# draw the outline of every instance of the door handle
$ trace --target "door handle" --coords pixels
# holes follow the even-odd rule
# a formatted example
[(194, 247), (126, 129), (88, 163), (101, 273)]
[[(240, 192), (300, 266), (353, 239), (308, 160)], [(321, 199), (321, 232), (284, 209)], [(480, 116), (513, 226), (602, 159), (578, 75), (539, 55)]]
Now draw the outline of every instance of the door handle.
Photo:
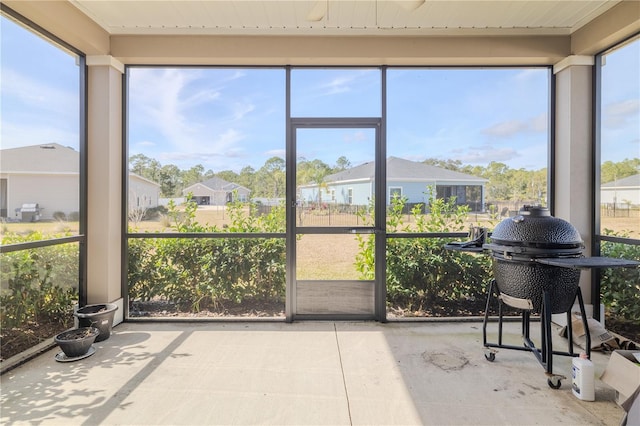
[(351, 228), (349, 232), (353, 234), (376, 234), (380, 233), (380, 231), (374, 228)]

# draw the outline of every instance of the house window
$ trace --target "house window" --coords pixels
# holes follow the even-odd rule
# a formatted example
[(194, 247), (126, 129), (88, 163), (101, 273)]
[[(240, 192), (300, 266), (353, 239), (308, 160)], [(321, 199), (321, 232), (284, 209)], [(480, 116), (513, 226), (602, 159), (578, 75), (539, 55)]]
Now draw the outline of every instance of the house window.
[(447, 200), (454, 195), (454, 187), (448, 186), (438, 186), (436, 190), (437, 198), (439, 199), (443, 199)]
[(353, 190), (352, 188), (348, 188), (348, 198), (347, 200), (349, 205), (352, 205), (353, 203)]
[(390, 187), (389, 190), (389, 199), (391, 200), (395, 198), (402, 198), (402, 187)]
[(335, 189), (331, 189), (330, 194), (331, 192), (331, 201), (334, 202), (336, 201), (336, 196)]

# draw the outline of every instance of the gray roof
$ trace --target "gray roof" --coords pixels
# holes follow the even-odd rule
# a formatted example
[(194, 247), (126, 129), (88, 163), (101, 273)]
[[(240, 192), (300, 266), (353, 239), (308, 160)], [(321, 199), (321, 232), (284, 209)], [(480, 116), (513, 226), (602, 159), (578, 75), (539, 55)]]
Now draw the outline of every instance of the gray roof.
[[(472, 175), (441, 168), (435, 166), (394, 157), (387, 158), (387, 175), (389, 179), (398, 180), (410, 180), (414, 181), (418, 180), (429, 181), (447, 181), (451, 182), (460, 181), (473, 181), (479, 184), (487, 182), (487, 179), (477, 177)], [(325, 182), (339, 182), (355, 180), (373, 179), (374, 173), (374, 162), (369, 162), (325, 177)]]
[(15, 173), (79, 173), (79, 153), (72, 148), (66, 147), (56, 143), (35, 145), (16, 148), (2, 149), (0, 152), (0, 169), (2, 172)]
[[(247, 188), (242, 186), (238, 184), (229, 182), (217, 177), (213, 177), (205, 181), (199, 183), (215, 191), (226, 191), (224, 192), (232, 191), (238, 189), (243, 189), (249, 191)], [(194, 185), (189, 186), (191, 187), (185, 188), (185, 192)]]
[(640, 174), (636, 174), (628, 177), (604, 184), (602, 186), (603, 188), (626, 187), (640, 187)]

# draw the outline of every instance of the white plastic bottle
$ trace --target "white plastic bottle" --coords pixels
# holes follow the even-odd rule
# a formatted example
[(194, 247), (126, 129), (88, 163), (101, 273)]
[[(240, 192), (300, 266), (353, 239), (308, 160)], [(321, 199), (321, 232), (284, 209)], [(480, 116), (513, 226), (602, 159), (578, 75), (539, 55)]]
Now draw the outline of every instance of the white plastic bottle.
[(589, 360), (586, 353), (582, 352), (579, 358), (573, 358), (572, 363), (572, 393), (578, 398), (585, 401), (595, 401), (595, 373), (594, 366), (591, 360)]

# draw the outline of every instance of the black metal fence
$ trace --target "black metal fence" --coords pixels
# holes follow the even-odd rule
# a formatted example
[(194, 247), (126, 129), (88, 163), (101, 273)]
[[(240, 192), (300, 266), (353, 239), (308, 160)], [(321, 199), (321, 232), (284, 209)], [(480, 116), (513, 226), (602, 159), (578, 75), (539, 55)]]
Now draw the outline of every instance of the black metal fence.
[(601, 217), (640, 217), (640, 207), (627, 204), (617, 203), (602, 203), (601, 206)]

